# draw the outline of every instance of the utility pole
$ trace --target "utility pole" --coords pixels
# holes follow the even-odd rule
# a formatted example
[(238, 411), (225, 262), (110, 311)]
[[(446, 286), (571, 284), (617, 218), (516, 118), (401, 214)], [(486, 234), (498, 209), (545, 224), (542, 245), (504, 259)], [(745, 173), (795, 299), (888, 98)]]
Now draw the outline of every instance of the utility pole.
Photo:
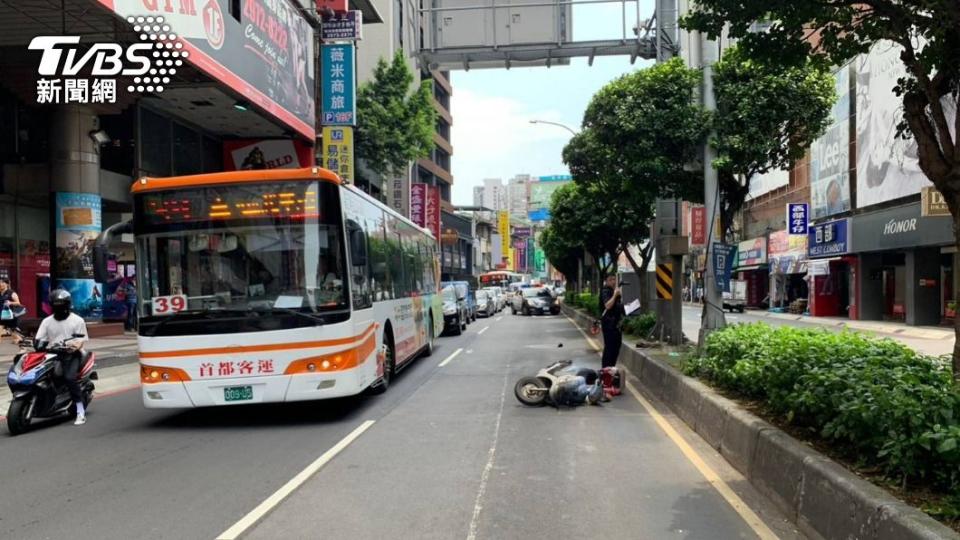
[[(722, 306), (721, 291), (717, 288), (716, 276), (718, 271), (723, 273), (723, 269), (716, 269), (714, 263), (713, 242), (722, 242), (726, 239), (716, 237), (719, 228), (717, 224), (720, 208), (719, 191), (717, 173), (713, 165), (716, 153), (708, 141), (704, 146), (704, 174), (705, 204), (709, 230), (707, 236), (704, 284), (705, 298), (698, 343), (701, 348), (709, 334), (714, 330), (722, 328), (726, 325)], [(716, 111), (716, 104), (713, 83), (713, 69), (718, 57), (718, 45), (716, 41), (708, 38), (705, 34), (700, 33), (701, 63), (703, 77), (702, 98), (704, 109), (711, 112)], [(707, 141), (716, 134), (712, 131)]]

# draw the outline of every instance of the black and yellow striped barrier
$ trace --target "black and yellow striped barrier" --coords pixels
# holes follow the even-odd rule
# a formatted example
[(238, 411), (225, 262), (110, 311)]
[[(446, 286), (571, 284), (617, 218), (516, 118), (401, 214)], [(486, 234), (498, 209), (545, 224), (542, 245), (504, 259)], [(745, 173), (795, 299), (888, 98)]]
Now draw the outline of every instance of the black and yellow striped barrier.
[(673, 263), (656, 264), (656, 284), (657, 298), (660, 299), (671, 300), (673, 296)]

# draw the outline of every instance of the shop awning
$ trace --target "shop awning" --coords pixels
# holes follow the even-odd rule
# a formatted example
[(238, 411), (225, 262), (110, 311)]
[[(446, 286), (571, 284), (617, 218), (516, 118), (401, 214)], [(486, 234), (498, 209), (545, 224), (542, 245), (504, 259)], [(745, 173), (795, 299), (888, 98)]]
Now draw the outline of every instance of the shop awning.
[(753, 270), (764, 269), (768, 268), (766, 264), (759, 265), (755, 265), (739, 267), (734, 269), (734, 272), (752, 271)]

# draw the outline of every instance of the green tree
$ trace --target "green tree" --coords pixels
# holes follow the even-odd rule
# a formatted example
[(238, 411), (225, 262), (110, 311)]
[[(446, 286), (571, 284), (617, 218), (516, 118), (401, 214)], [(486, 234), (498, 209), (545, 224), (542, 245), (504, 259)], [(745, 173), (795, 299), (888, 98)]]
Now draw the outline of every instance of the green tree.
[(831, 109), (836, 99), (834, 79), (829, 71), (809, 61), (796, 66), (776, 67), (751, 60), (737, 46), (727, 50), (715, 67), (714, 81), (717, 110), (714, 121), (716, 134), (710, 142), (717, 151), (716, 167), (721, 194), (720, 220), (724, 236), (731, 230), (734, 218), (741, 209), (749, 192), (752, 177), (777, 169), (788, 169), (803, 156), (809, 147), (829, 126)]
[(590, 254), (601, 277), (607, 275), (619, 255), (621, 243), (619, 236), (620, 229), (616, 217), (606, 213), (606, 201), (598, 189), (575, 183), (570, 183), (556, 190), (552, 196), (550, 206), (552, 235), (556, 236), (554, 240), (568, 246), (578, 246)]
[[(571, 139), (563, 150), (563, 157), (573, 173), (575, 182), (587, 187), (601, 200), (601, 216), (613, 218), (612, 227), (616, 227), (615, 235), (620, 241), (619, 249), (625, 256), (636, 274), (643, 277), (653, 251), (649, 226), (654, 217), (655, 200), (662, 190), (661, 184), (654, 182), (634, 182), (632, 177), (625, 175), (620, 165), (620, 150), (600, 142), (594, 127), (587, 127)], [(649, 305), (649, 298), (644, 293), (641, 297), (642, 308), (646, 311)], [(639, 246), (639, 262), (630, 250), (630, 246)], [(634, 171), (642, 168), (642, 164), (633, 164)], [(685, 170), (677, 172), (686, 176)]]
[[(960, 132), (958, 108), (960, 96), (960, 4), (953, 0), (699, 0), (692, 11), (682, 22), (684, 26), (717, 37), (726, 29), (730, 37), (737, 39), (747, 56), (772, 66), (797, 66), (808, 60), (829, 66), (842, 65), (858, 55), (868, 52), (874, 44), (886, 42), (900, 45), (900, 59), (906, 72), (893, 89), (903, 102), (903, 115), (898, 135), (916, 138), (920, 168), (944, 197), (954, 219), (955, 243), (960, 246)], [(953, 356), (953, 376), (960, 384), (960, 339), (957, 339)], [(764, 21), (773, 21), (765, 32), (751, 32), (752, 25)], [(960, 317), (955, 326), (956, 335), (960, 338)]]
[(357, 101), (357, 126), (355, 136), (355, 156), (364, 162), (370, 171), (382, 177), (401, 175), (410, 162), (429, 155), (434, 146), (433, 138), (436, 121), (436, 113), (431, 103), (432, 89), (430, 81), (423, 81), (419, 87), (413, 88), (413, 75), (407, 64), (402, 51), (398, 51), (389, 64), (382, 57), (378, 62), (373, 79), (359, 86)]
[(568, 281), (573, 282), (578, 276), (578, 270), (583, 250), (579, 243), (571, 243), (569, 239), (564, 238), (555, 232), (552, 224), (548, 224), (540, 233), (538, 240), (546, 257), (555, 268), (566, 277)]

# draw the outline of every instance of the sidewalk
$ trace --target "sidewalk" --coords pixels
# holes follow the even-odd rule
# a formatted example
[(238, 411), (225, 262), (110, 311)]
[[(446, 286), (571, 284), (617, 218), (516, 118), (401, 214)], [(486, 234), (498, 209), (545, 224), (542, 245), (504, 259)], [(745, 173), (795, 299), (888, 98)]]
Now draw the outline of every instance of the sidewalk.
[[(802, 322), (802, 323), (827, 327), (844, 328), (859, 331), (901, 337), (932, 340), (953, 339), (955, 330), (951, 327), (929, 326), (910, 326), (900, 322), (852, 320), (840, 317), (817, 317), (786, 313), (779, 313), (749, 308), (742, 315), (757, 318), (763, 318)], [(702, 306), (696, 303), (684, 302), (685, 306), (698, 308)]]
[[(128, 332), (121, 336), (113, 336), (89, 340), (85, 348), (96, 353), (98, 365), (103, 366), (107, 364), (114, 365), (136, 362), (137, 358), (137, 344), (136, 333)], [(13, 344), (11, 336), (4, 336), (0, 348), (0, 373), (5, 374), (12, 362), (13, 357), (20, 351), (19, 347)]]

